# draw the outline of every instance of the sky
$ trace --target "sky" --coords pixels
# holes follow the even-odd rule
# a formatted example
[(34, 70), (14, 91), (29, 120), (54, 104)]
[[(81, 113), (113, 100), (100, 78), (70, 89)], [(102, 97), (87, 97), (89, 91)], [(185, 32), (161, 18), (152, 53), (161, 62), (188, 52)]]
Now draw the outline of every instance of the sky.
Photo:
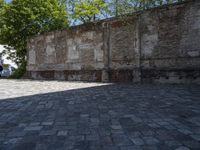
[[(16, 64), (11, 61), (6, 59), (6, 56), (3, 57), (4, 63), (5, 64), (9, 64), (13, 66), (14, 67), (16, 67)], [(3, 48), (2, 44), (1, 46), (0, 44), (0, 54), (2, 52)]]
[(12, 0), (5, 0), (6, 2), (10, 2)]

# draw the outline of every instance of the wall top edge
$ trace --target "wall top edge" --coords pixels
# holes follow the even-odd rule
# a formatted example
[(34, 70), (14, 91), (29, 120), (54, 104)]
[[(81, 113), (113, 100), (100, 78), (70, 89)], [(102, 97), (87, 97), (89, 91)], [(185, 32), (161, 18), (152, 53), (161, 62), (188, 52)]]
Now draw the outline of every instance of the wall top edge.
[(64, 29), (60, 29), (47, 32), (42, 33), (37, 35), (31, 36), (27, 39), (27, 43), (28, 42), (32, 39), (42, 36), (45, 36), (53, 34), (58, 32), (71, 31), (75, 30), (82, 29), (90, 27), (101, 26), (105, 26), (114, 22), (122, 21), (122, 17), (126, 17), (124, 18), (126, 19), (134, 17), (137, 17), (141, 15), (146, 12), (153, 11), (157, 11), (165, 9), (166, 10), (175, 8), (183, 6), (183, 5), (197, 1), (198, 0), (187, 0), (183, 2), (172, 3), (174, 4), (168, 4), (152, 8), (146, 9), (147, 10), (138, 11), (124, 15), (117, 17), (113, 17), (105, 19), (100, 20), (98, 21), (86, 23), (74, 26), (72, 26), (68, 28)]

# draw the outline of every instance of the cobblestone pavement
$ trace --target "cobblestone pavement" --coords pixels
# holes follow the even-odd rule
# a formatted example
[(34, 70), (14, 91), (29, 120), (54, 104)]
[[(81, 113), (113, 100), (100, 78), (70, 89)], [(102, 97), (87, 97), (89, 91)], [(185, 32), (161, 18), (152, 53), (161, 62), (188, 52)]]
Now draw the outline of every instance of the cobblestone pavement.
[(0, 80), (0, 150), (150, 150), (200, 150), (200, 86), (196, 85), (145, 85), (123, 84), (105, 84), (46, 81), (42, 82), (38, 81), (28, 81)]

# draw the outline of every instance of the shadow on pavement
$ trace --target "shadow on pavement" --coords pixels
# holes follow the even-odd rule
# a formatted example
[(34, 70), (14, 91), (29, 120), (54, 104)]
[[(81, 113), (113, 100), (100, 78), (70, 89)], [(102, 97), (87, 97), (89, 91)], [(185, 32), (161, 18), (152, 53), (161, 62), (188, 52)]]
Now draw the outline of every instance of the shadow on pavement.
[(63, 91), (15, 98), (0, 100), (0, 149), (3, 150), (82, 150), (114, 150), (145, 149), (151, 148), (154, 149), (174, 149), (182, 147), (193, 149), (198, 149), (200, 146), (200, 108), (200, 86), (194, 85), (144, 85), (122, 84), (113, 84), (87, 88)]

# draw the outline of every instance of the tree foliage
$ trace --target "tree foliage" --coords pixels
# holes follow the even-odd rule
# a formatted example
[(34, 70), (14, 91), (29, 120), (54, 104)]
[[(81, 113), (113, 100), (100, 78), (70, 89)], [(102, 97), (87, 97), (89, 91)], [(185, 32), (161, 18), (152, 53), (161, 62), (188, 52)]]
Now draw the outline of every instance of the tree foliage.
[(184, 1), (185, 0), (108, 0), (107, 5), (108, 3), (109, 13), (112, 16), (116, 16), (123, 15), (129, 13), (136, 12), (134, 11), (144, 10), (146, 9), (155, 7), (160, 6), (166, 4), (170, 4), (172, 3)]
[(146, 9), (159, 6), (165, 4), (169, 4), (181, 1), (184, 1), (182, 0), (59, 0), (66, 4), (69, 18), (69, 22), (71, 22), (71, 25), (74, 25), (82, 23), (90, 22), (115, 16), (119, 16), (123, 15), (137, 11)]
[[(26, 42), (28, 37), (34, 35), (44, 32), (57, 29), (64, 28), (67, 26), (67, 20), (66, 15), (65, 6), (56, 0), (44, 0), (46, 1), (38, 0), (14, 0), (8, 4), (4, 4), (1, 9), (0, 20), (0, 44), (8, 45), (6, 50), (10, 57), (12, 59), (19, 65), (25, 61), (26, 51)], [(15, 50), (13, 53), (13, 48)]]
[[(4, 0), (0, 0), (0, 22), (2, 20), (2, 17), (1, 17), (4, 11), (3, 7), (4, 8), (5, 3)], [(0, 28), (0, 29), (2, 29)], [(0, 30), (0, 31), (2, 31)]]
[(106, 12), (105, 12), (107, 4), (106, 3), (104, 0), (66, 0), (67, 11), (69, 15), (70, 20), (72, 25), (77, 22), (80, 23), (84, 23), (98, 20), (104, 18), (103, 14), (106, 14)]

